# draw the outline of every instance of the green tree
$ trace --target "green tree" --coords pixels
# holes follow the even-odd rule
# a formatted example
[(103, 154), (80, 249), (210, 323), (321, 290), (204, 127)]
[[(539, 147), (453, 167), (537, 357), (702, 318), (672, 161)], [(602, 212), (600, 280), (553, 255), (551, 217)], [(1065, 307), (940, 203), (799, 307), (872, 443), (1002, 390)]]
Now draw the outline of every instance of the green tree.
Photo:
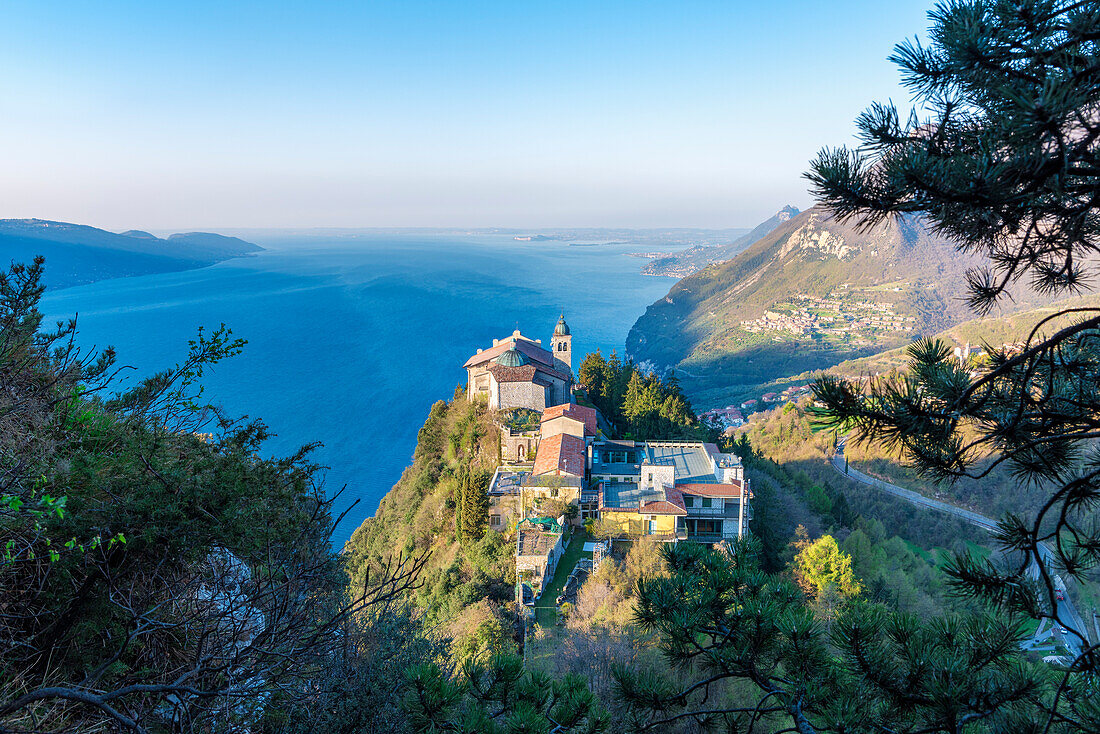
[(463, 477), (460, 485), (461, 507), (461, 537), (464, 543), (479, 541), (484, 535), (488, 525), (488, 513), (490, 504), (488, 493), (488, 488), (491, 477), (485, 470), (467, 467), (463, 473)]
[[(976, 725), (1003, 732), (1031, 731), (1037, 702), (1051, 702), (1056, 686), (1042, 668), (1026, 664), (1018, 647), (1024, 633), (1017, 619), (993, 616), (941, 619), (930, 625), (911, 615), (887, 613), (882, 607), (861, 602), (846, 605), (827, 631), (791, 580), (759, 571), (755, 548), (741, 542), (727, 554), (693, 544), (668, 545), (662, 551), (670, 575), (637, 583), (636, 619), (643, 631), (659, 634), (658, 646), (672, 667), (668, 676), (655, 676), (620, 664), (614, 672), (620, 695), (629, 706), (634, 731), (665, 731), (674, 722), (688, 720), (721, 731), (872, 732), (960, 732)], [(734, 684), (744, 697), (723, 695)], [(1054, 731), (1072, 731), (1071, 727), (1055, 726)]]
[(411, 729), (418, 734), (453, 732), (465, 734), (546, 734), (551, 731), (561, 734), (595, 734), (608, 731), (609, 718), (599, 705), (583, 678), (571, 674), (555, 682), (544, 673), (524, 669), (522, 658), (507, 655), (491, 657), (485, 665), (469, 658), (462, 663), (454, 676), (447, 676), (437, 665), (427, 664), (411, 667), (406, 676), (405, 709)]
[(469, 468), (467, 463), (461, 463), (458, 467), (456, 473), (456, 478), (457, 486), (454, 491), (455, 505), (455, 512), (454, 516), (455, 528), (455, 534), (460, 543), (464, 542), (465, 536), (464, 529), (465, 505), (467, 493)]
[(611, 420), (619, 423), (622, 419), (621, 411), (628, 384), (632, 378), (633, 368), (630, 364), (624, 364), (613, 349), (607, 362), (609, 380), (606, 390), (606, 397), (611, 413), (607, 417)]
[[(41, 258), (29, 266), (15, 265), (0, 275), (0, 450), (3, 479), (0, 532), (6, 550), (0, 566), (0, 731), (221, 731), (259, 728), (261, 716), (284, 719), (329, 697), (343, 676), (335, 672), (340, 655), (351, 649), (380, 649), (370, 643), (382, 610), (414, 588), (425, 558), (392, 558), (350, 593), (342, 561), (330, 542), (334, 519), (309, 444), (287, 456), (265, 458), (259, 451), (270, 435), (262, 422), (238, 420), (205, 403), (201, 382), (205, 369), (238, 353), (244, 344), (225, 327), (197, 333), (180, 363), (111, 396), (114, 352), (88, 356), (79, 349), (75, 319), (43, 331), (38, 307), (43, 291)], [(370, 670), (360, 669), (359, 682), (379, 682)], [(383, 693), (373, 699), (381, 706), (394, 703)]]
[(800, 550), (793, 561), (793, 570), (796, 580), (804, 591), (820, 596), (829, 588), (834, 589), (845, 597), (858, 596), (862, 587), (852, 574), (852, 558), (840, 550), (836, 541), (831, 535), (824, 535)]
[(638, 371), (632, 370), (622, 402), (621, 411), (623, 416), (631, 426), (637, 425), (647, 416), (658, 409), (658, 405), (653, 402), (653, 391)]
[[(1100, 246), (1100, 49), (1100, 4), (1062, 0), (973, 0), (940, 4), (932, 13), (931, 46), (912, 41), (899, 45), (893, 57), (923, 110), (904, 121), (892, 104), (876, 104), (858, 119), (863, 148), (822, 151), (807, 175), (825, 206), (838, 216), (873, 223), (885, 217), (917, 215), (964, 250), (984, 255), (989, 263), (968, 273), (968, 301), (982, 316), (1011, 296), (1012, 289), (1028, 285), (1054, 297), (1080, 292), (1088, 285)], [(925, 340), (910, 347), (910, 372), (861, 387), (827, 376), (814, 386), (821, 425), (899, 450), (923, 476), (944, 481), (984, 476), (1004, 463), (1018, 482), (1041, 488), (1046, 500), (1032, 517), (1010, 514), (1000, 521), (994, 538), (1014, 562), (1006, 567), (959, 553), (948, 570), (957, 590), (1031, 617), (1054, 616), (1069, 632), (1079, 652), (1064, 685), (1081, 688), (1100, 670), (1098, 651), (1057, 603), (1054, 572), (1077, 579), (1100, 562), (1100, 529), (1094, 509), (1100, 499), (1100, 455), (1094, 442), (1100, 428), (1100, 314), (1096, 308), (1064, 309), (1039, 322), (1019, 349), (994, 346), (973, 375), (957, 362), (946, 344)], [(1083, 726), (1087, 714), (1072, 706), (1050, 714), (1052, 722), (1065, 715)], [(1071, 324), (1049, 334), (1047, 322), (1070, 317)], [(1039, 584), (1032, 583), (1025, 571), (1033, 561), (1040, 570)]]
[(596, 352), (587, 354), (582, 361), (578, 371), (579, 382), (585, 386), (589, 398), (603, 413), (608, 414), (609, 398), (608, 391), (612, 377), (608, 363), (597, 348)]

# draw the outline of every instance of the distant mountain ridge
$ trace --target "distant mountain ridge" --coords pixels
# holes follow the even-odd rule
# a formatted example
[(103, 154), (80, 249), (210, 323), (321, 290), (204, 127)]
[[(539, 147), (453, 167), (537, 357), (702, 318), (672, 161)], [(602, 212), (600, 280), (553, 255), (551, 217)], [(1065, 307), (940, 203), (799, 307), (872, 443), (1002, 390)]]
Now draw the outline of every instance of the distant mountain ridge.
[(771, 217), (758, 225), (749, 232), (739, 237), (729, 244), (697, 246), (671, 255), (655, 258), (642, 269), (642, 274), (662, 276), (687, 277), (710, 265), (729, 260), (799, 213), (796, 207), (787, 205)]
[(234, 237), (202, 232), (174, 234), (164, 240), (141, 230), (130, 230), (119, 234), (85, 225), (37, 219), (0, 219), (0, 257), (4, 261), (29, 261), (39, 254), (46, 258), (46, 283), (49, 288), (59, 288), (88, 283), (104, 279), (185, 270), (208, 266), (231, 258), (254, 254), (264, 248)]
[[(783, 222), (729, 261), (710, 266), (676, 283), (665, 298), (651, 305), (630, 331), (626, 345), (628, 357), (659, 371), (674, 368), (691, 400), (701, 407), (724, 404), (740, 397), (758, 397), (758, 388), (778, 378), (829, 367), (843, 361), (899, 347), (920, 335), (937, 333), (972, 316), (964, 302), (966, 269), (982, 263), (982, 258), (959, 252), (953, 244), (929, 231), (918, 217), (899, 217), (865, 230), (853, 222), (839, 223), (823, 209), (816, 206)], [(1014, 293), (1013, 310), (1043, 305), (1048, 301), (1032, 293)]]

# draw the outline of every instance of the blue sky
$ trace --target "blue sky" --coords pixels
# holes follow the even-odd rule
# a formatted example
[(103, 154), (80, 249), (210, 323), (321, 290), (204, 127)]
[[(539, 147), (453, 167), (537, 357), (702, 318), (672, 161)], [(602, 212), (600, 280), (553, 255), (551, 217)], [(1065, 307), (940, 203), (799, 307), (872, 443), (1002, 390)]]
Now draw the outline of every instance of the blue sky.
[(887, 57), (897, 42), (925, 31), (931, 0), (862, 0), (743, 2), (348, 2), (8, 2), (0, 10), (0, 217), (35, 217), (82, 222), (110, 228), (460, 226), (748, 227), (785, 204), (810, 205), (801, 173), (819, 147), (851, 142), (853, 118), (873, 100), (909, 101)]

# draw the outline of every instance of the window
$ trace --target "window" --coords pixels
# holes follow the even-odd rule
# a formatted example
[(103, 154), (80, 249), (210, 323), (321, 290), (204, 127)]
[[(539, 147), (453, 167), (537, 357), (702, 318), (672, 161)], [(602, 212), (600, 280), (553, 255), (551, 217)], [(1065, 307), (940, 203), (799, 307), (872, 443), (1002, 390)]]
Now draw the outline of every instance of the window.
[(710, 498), (702, 498), (702, 507), (704, 508), (708, 508), (712, 507), (712, 499)]
[(501, 526), (501, 517), (498, 515), (492, 515), (490, 518), (490, 526)]
[(653, 482), (653, 475), (654, 474), (650, 473), (648, 475), (648, 482), (651, 483)]
[(694, 506), (694, 498), (690, 496), (684, 496), (685, 506), (689, 508)]

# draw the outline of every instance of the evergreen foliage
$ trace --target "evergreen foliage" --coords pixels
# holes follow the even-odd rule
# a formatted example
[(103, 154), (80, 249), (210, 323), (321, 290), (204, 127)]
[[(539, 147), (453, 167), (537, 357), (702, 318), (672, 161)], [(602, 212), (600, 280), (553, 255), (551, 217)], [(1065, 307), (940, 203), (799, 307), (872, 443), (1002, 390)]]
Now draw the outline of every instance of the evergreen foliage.
[[(197, 334), (181, 363), (110, 396), (117, 367), (113, 350), (87, 355), (77, 348), (75, 319), (42, 329), (43, 260), (14, 266), (0, 278), (0, 532), (5, 551), (0, 566), (0, 731), (221, 731), (258, 727), (261, 721), (287, 721), (299, 710), (318, 706), (335, 689), (339, 660), (349, 648), (373, 655), (380, 609), (399, 615), (397, 600), (416, 587), (423, 559), (391, 555), (351, 590), (340, 558), (331, 550), (331, 508), (309, 445), (286, 457), (261, 458), (259, 448), (269, 434), (262, 422), (236, 420), (204, 402), (200, 381), (206, 369), (239, 352), (245, 344), (224, 328)], [(391, 693), (371, 697), (376, 713), (394, 706)], [(413, 654), (403, 657), (404, 665), (422, 659)], [(361, 681), (374, 680), (365, 669)]]
[(468, 658), (460, 666), (454, 678), (448, 676), (435, 664), (426, 664), (411, 668), (408, 673), (405, 707), (412, 730), (418, 733), (455, 732), (459, 734), (595, 734), (608, 731), (609, 720), (582, 677), (569, 675), (555, 681), (545, 674), (524, 669), (522, 658), (509, 655), (493, 655), (485, 664)]
[(795, 580), (805, 592), (814, 594), (819, 598), (831, 588), (844, 596), (858, 596), (863, 586), (854, 578), (851, 557), (841, 551), (835, 538), (830, 535), (823, 535), (815, 541), (809, 543), (795, 556), (793, 567)]
[[(1018, 618), (998, 616), (940, 618), (929, 624), (911, 615), (891, 613), (880, 606), (859, 602), (840, 605), (828, 630), (791, 580), (759, 571), (755, 550), (742, 543), (727, 553), (692, 544), (677, 544), (664, 549), (670, 576), (639, 582), (637, 620), (643, 629), (660, 633), (660, 648), (678, 675), (643, 675), (623, 664), (615, 672), (620, 694), (633, 707), (633, 730), (660, 731), (677, 721), (692, 720), (703, 726), (725, 731), (770, 730), (809, 732), (959, 732), (977, 726), (1004, 732), (1031, 731), (1039, 702), (1050, 703), (1057, 687), (1054, 675), (1023, 661), (1018, 644), (1023, 635)], [(760, 694), (747, 701), (731, 700), (721, 693), (738, 680), (752, 684)], [(1052, 731), (1072, 731), (1073, 727), (1056, 724)]]
[(674, 372), (663, 379), (651, 373), (645, 373), (629, 362), (623, 363), (614, 351), (606, 360), (598, 350), (586, 355), (579, 368), (578, 375), (580, 383), (585, 386), (589, 399), (624, 436), (647, 440), (668, 439), (712, 440), (715, 433), (697, 419), (690, 403), (684, 395)]
[(513, 615), (504, 608), (515, 596), (514, 538), (508, 532), (486, 532), (488, 499), (485, 488), (498, 459), (499, 433), (483, 403), (467, 401), (462, 391), (456, 391), (454, 400), (434, 403), (421, 429), (411, 465), (383, 499), (375, 515), (366, 519), (347, 542), (343, 552), (354, 584), (376, 570), (386, 557), (395, 553), (428, 554), (421, 578), (424, 584), (407, 599), (419, 624), (441, 636), (455, 657), (514, 648)]
[(475, 542), (481, 540), (485, 533), (488, 526), (488, 518), (489, 506), (488, 487), (491, 480), (491, 474), (484, 470), (466, 468), (462, 475), (459, 491), (461, 495), (461, 531), (460, 536), (464, 542)]
[[(988, 255), (991, 265), (969, 272), (969, 303), (983, 315), (1025, 283), (1050, 295), (1072, 295), (1087, 287), (1100, 244), (1100, 5), (1062, 0), (972, 1), (940, 4), (932, 13), (931, 45), (903, 43), (893, 57), (928, 117), (911, 114), (905, 123), (891, 104), (876, 104), (857, 120), (864, 141), (861, 151), (825, 150), (807, 174), (816, 192), (833, 213), (869, 224), (900, 213), (920, 212), (964, 250)], [(1006, 613), (1053, 617), (1074, 636), (1081, 650), (1062, 683), (1067, 689), (1092, 690), (1100, 667), (1099, 651), (1070, 620), (1060, 618), (1054, 575), (1080, 578), (1100, 562), (1100, 533), (1094, 510), (1100, 500), (1100, 459), (1095, 442), (1100, 426), (1100, 314), (1090, 306), (1055, 313), (1036, 324), (1020, 349), (992, 349), (989, 363), (971, 374), (951, 358), (949, 347), (937, 340), (923, 340), (909, 348), (910, 372), (860, 387), (829, 376), (815, 383), (822, 425), (900, 450), (922, 476), (949, 481), (986, 474), (1004, 464), (1016, 481), (1045, 493), (1035, 514), (1010, 513), (1001, 520), (996, 538), (1001, 549), (1022, 559), (1008, 568), (960, 553), (951, 570), (958, 592), (989, 600)], [(1041, 571), (1037, 585), (1025, 573), (1033, 560)], [(1091, 719), (1073, 719), (1074, 725), (1096, 727), (1095, 709)], [(1073, 322), (1054, 331), (1048, 324), (1067, 317)], [(1050, 721), (1061, 722), (1061, 709), (1049, 711)]]

